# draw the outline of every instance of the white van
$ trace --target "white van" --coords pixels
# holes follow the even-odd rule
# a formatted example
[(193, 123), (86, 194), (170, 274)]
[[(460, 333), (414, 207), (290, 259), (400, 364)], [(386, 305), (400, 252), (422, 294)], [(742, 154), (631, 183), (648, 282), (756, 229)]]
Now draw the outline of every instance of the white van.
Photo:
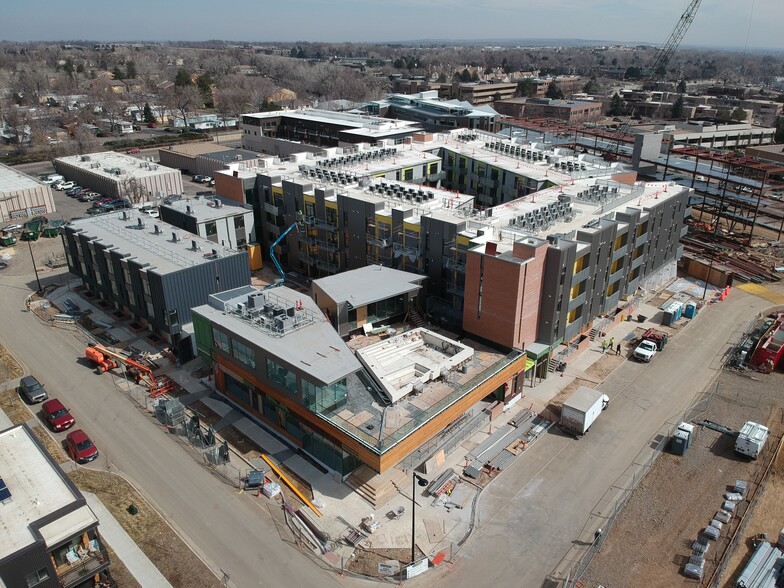
[(59, 174), (51, 174), (41, 179), (44, 184), (51, 185), (59, 181), (64, 181), (65, 177)]

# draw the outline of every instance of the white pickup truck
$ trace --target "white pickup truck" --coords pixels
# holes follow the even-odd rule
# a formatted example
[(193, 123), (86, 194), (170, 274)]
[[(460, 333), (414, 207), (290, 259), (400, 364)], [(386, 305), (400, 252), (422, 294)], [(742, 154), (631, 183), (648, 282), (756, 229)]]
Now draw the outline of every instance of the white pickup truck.
[(639, 361), (649, 363), (657, 351), (657, 346), (653, 341), (647, 340), (643, 340), (633, 352), (633, 357)]

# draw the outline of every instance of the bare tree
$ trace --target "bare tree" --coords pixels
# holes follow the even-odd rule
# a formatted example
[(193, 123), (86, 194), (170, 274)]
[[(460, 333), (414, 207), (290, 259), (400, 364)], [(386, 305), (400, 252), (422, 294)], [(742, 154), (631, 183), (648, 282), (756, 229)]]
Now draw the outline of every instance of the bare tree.
[(129, 200), (133, 204), (144, 202), (149, 198), (149, 192), (145, 186), (135, 177), (131, 176), (121, 181), (120, 186), (120, 192), (121, 196)]
[(203, 98), (199, 89), (195, 86), (190, 86), (172, 87), (167, 89), (164, 96), (164, 100), (171, 109), (178, 111), (182, 118), (186, 130), (188, 126), (187, 117), (188, 113), (193, 111), (194, 109), (203, 107)]

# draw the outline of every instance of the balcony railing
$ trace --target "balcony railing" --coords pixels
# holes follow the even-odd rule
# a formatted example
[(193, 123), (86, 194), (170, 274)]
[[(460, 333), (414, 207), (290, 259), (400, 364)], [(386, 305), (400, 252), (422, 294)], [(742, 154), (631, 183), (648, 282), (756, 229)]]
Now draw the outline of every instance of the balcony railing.
[(443, 262), (445, 267), (449, 269), (462, 273), (466, 273), (466, 263), (459, 261), (449, 257), (445, 257)]
[(421, 257), (421, 253), (418, 248), (409, 247), (405, 246), (395, 243), (393, 248), (395, 255), (403, 255), (408, 257), (417, 259)]
[(320, 240), (316, 241), (316, 247), (322, 250), (332, 252), (336, 252), (339, 247), (338, 243)]
[(71, 564), (64, 564), (56, 567), (57, 576), (61, 586), (65, 588), (76, 585), (86, 580), (109, 566), (109, 560), (105, 551), (101, 550), (82, 558), (78, 561)]
[(338, 230), (337, 222), (333, 222), (325, 219), (321, 219), (317, 217), (313, 216), (304, 216), (303, 219), (304, 224), (318, 228), (333, 231)]
[(392, 245), (391, 239), (379, 239), (372, 236), (367, 236), (367, 243), (374, 247), (385, 248), (391, 247)]

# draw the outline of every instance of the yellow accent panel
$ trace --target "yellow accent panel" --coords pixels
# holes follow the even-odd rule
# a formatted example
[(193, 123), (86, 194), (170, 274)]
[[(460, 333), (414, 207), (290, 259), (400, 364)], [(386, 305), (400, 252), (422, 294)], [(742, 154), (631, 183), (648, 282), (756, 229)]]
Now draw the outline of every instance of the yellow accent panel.
[(456, 240), (457, 244), (460, 245), (469, 246), (470, 244), (470, 237), (462, 235), (457, 235)]
[(406, 229), (419, 233), (421, 229), (421, 225), (405, 222), (404, 221), (403, 228)]
[(283, 187), (281, 186), (273, 185), (272, 188), (272, 194), (277, 195), (283, 195)]
[(305, 194), (304, 197), (304, 201), (310, 203), (315, 203), (316, 202), (315, 195), (309, 195)]
[(336, 201), (331, 201), (325, 200), (325, 207), (330, 209), (337, 210), (338, 206)]
[(738, 285), (738, 288), (754, 295), (769, 301), (777, 305), (784, 305), (784, 295), (776, 292), (762, 285), (750, 283)]

